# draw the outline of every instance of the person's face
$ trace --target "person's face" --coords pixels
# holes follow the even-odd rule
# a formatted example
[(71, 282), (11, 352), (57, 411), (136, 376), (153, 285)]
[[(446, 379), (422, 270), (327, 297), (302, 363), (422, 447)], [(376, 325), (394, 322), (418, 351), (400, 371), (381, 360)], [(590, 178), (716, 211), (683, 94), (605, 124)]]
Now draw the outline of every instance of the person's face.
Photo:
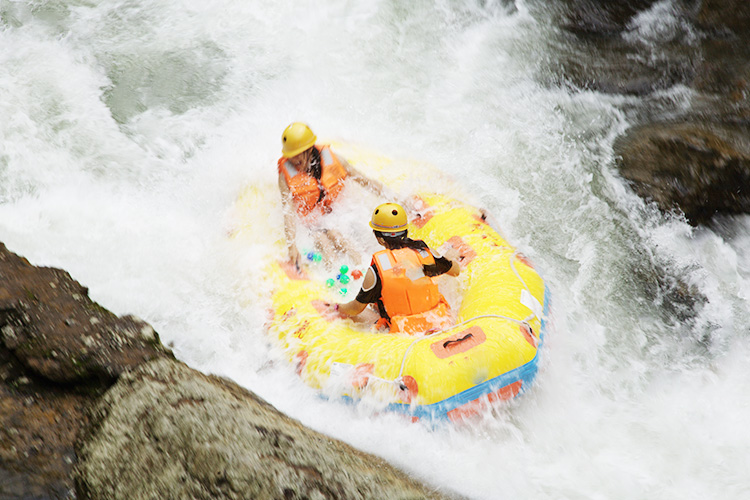
[(309, 149), (289, 159), (293, 166), (298, 170), (305, 170), (308, 165), (310, 156), (310, 149)]

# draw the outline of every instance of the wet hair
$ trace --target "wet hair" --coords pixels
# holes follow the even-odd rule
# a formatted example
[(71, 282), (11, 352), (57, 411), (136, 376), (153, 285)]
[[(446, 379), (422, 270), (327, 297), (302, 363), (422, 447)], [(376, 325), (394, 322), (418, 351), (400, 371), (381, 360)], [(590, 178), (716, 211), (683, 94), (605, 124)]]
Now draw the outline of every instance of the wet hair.
[(389, 233), (375, 230), (373, 232), (375, 236), (381, 238), (389, 250), (393, 250), (403, 248), (419, 249), (424, 248), (424, 243), (418, 240), (413, 240), (407, 237), (407, 230)]
[(322, 169), (321, 155), (319, 150), (315, 147), (311, 147), (310, 150), (311, 157), (310, 158), (310, 170), (311, 174), (316, 180), (318, 184), (319, 192), (319, 197), (317, 201), (319, 203), (326, 195), (326, 191), (321, 183)]
[(311, 154), (310, 161), (310, 170), (312, 175), (316, 180), (320, 180), (322, 175), (322, 170), (321, 155), (316, 147), (311, 147), (310, 150)]

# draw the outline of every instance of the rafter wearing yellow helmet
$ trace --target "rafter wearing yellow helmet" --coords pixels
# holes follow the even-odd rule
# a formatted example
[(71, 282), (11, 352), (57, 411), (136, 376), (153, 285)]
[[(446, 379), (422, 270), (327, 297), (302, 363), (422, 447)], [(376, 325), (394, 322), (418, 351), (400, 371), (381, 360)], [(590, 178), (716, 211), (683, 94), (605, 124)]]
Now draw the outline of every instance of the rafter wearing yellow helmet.
[(375, 208), (369, 224), (377, 240), (385, 249), (374, 254), (371, 265), (366, 274), (360, 291), (353, 301), (332, 306), (334, 310), (346, 316), (353, 316), (362, 312), (368, 304), (375, 304), (381, 316), (381, 321), (390, 327), (390, 331), (413, 334), (439, 330), (448, 327), (451, 321), (449, 305), (439, 290), (432, 277), (442, 274), (457, 276), (460, 272), (459, 264), (430, 250), (425, 241), (408, 239), (407, 214), (403, 207), (396, 203), (384, 203)]
[(320, 216), (332, 212), (336, 200), (346, 185), (346, 181), (350, 179), (378, 195), (385, 198), (387, 190), (378, 182), (366, 177), (356, 170), (343, 158), (334, 153), (329, 146), (316, 144), (317, 137), (307, 123), (295, 122), (288, 125), (282, 134), (282, 154), (277, 163), (280, 189), (284, 211), (284, 224), (289, 256), (293, 263), (299, 268), (303, 262), (296, 244), (296, 223), (301, 219), (310, 230), (313, 223), (318, 226), (312, 231), (316, 246), (326, 262), (330, 263), (335, 252), (343, 252), (356, 262), (360, 259), (357, 250), (351, 247), (338, 230), (320, 226)]

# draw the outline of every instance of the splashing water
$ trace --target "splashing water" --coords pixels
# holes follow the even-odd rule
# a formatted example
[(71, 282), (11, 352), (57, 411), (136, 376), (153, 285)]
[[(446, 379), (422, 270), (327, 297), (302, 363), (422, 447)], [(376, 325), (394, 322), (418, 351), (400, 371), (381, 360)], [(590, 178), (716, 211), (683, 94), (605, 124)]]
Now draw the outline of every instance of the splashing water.
[[(92, 298), (118, 314), (134, 313), (149, 321), (180, 358), (200, 370), (229, 376), (303, 423), (389, 460), (425, 482), (476, 498), (746, 498), (750, 493), (746, 472), (750, 467), (748, 332), (750, 316), (750, 217), (728, 219), (715, 229), (693, 229), (677, 218), (663, 216), (634, 196), (614, 170), (612, 142), (628, 125), (618, 99), (595, 93), (543, 87), (539, 82), (553, 28), (530, 13), (526, 4), (476, 1), (250, 2), (223, 0), (70, 2), (0, 2), (0, 112), (0, 241), (35, 264), (62, 267), (89, 288)], [(552, 325), (534, 389), (468, 427), (431, 429), (356, 407), (322, 401), (296, 377), (262, 333), (269, 289), (257, 273), (283, 236), (275, 168), (281, 130), (294, 119), (308, 121), (319, 135), (364, 144), (388, 156), (430, 162), (455, 180), (456, 193), (491, 213), (507, 238), (533, 260), (553, 291)], [(247, 184), (263, 193), (264, 211), (254, 216), (267, 237), (240, 250), (229, 244), (234, 201)], [(365, 225), (375, 200), (353, 194), (342, 199), (341, 226)], [(656, 19), (658, 8), (629, 36), (668, 37)], [(362, 239), (363, 254), (374, 250), (375, 242)]]

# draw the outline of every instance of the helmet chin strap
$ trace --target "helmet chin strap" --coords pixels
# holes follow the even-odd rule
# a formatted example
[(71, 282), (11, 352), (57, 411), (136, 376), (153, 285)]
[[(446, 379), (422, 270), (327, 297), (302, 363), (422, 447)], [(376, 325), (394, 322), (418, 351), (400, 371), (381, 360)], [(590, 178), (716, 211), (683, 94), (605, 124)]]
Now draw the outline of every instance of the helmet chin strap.
[(403, 231), (391, 233), (382, 233), (384, 237), (394, 239), (401, 239), (405, 237), (407, 232), (405, 230)]

